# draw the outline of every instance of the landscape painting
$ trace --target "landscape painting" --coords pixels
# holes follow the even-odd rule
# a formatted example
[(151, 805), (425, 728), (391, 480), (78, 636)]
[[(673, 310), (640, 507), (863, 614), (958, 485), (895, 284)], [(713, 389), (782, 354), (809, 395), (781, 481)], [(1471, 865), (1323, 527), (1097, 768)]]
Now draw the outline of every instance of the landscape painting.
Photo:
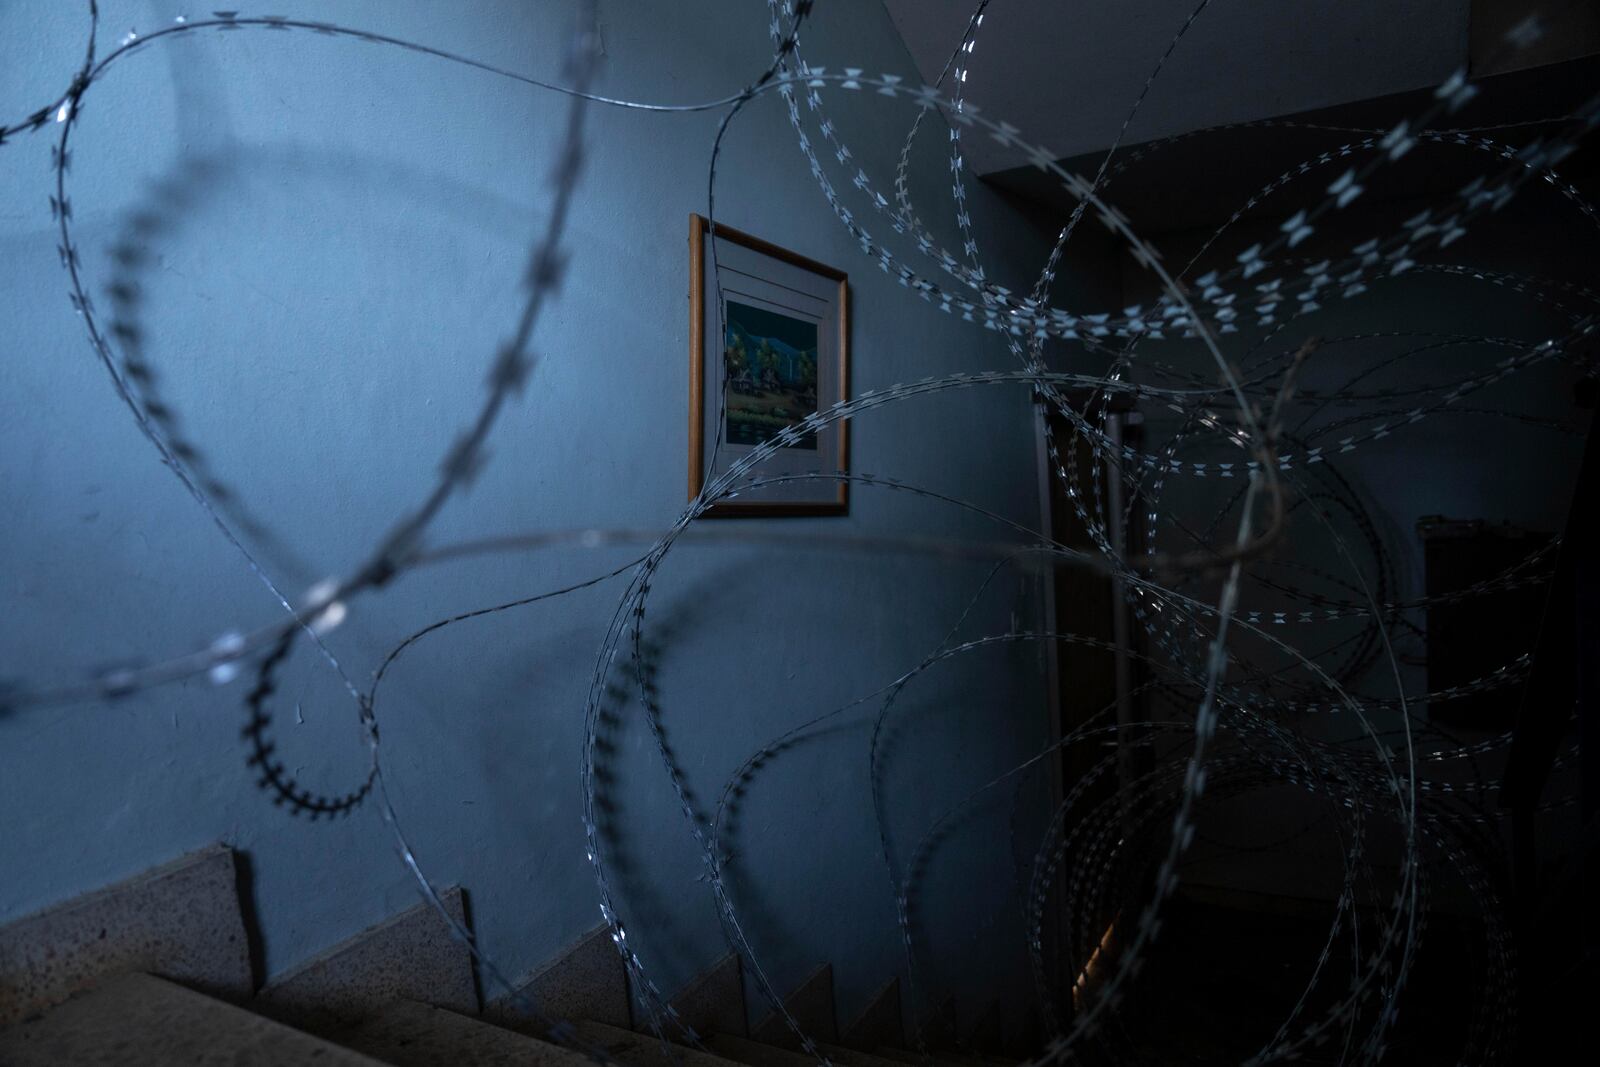
[[(757, 445), (818, 410), (818, 330), (816, 322), (730, 300), (725, 301), (726, 334), (727, 400), (726, 440), (733, 444)], [(816, 433), (808, 433), (790, 447), (815, 451), (818, 447)]]

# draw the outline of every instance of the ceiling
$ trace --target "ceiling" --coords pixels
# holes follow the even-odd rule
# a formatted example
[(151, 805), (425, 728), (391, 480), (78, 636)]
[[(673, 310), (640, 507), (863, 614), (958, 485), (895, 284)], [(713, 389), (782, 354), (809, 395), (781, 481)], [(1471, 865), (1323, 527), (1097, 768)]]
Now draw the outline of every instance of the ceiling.
[[(1476, 76), (1600, 51), (1600, 4), (1579, 0), (1339, 0), (1209, 0), (1171, 53), (1122, 142), (1127, 145), (1210, 127), (1331, 107), (1436, 85), (1467, 63)], [(1158, 60), (1203, 0), (993, 0), (988, 7), (969, 64), (965, 95), (987, 115), (1016, 125), (1025, 139), (1064, 159), (1109, 148)], [(977, 6), (977, 0), (883, 0), (925, 82), (938, 79)], [(1498, 44), (1506, 29), (1537, 6), (1554, 11), (1559, 27), (1531, 52), (1509, 60)], [(962, 141), (969, 167), (987, 176), (1025, 163), (1022, 153), (980, 136)]]
[[(1104, 194), (1147, 235), (1217, 224), (1259, 190), (1305, 160), (1363, 137), (1349, 130), (1386, 130), (1427, 110), (1433, 91), (1425, 88), (1285, 116), (1302, 125), (1216, 129), (1117, 156)], [(1568, 115), (1600, 91), (1600, 57), (1595, 56), (1479, 79), (1479, 95), (1445, 125), (1490, 126)], [(1412, 153), (1372, 182), (1363, 199), (1369, 203), (1437, 199), (1501, 165), (1492, 155), (1448, 146)], [(986, 174), (983, 180), (1024, 210), (1037, 210), (1040, 223), (1054, 230), (1077, 203), (1055, 178), (1029, 164)], [(1589, 138), (1559, 168), (1564, 178), (1592, 196), (1600, 169), (1600, 138)], [(1486, 130), (1486, 135), (1517, 146), (1561, 128), (1560, 124)], [(1093, 176), (1106, 158), (1104, 148), (1060, 161), (1067, 172)], [(1257, 213), (1287, 212), (1293, 197), (1268, 197)]]

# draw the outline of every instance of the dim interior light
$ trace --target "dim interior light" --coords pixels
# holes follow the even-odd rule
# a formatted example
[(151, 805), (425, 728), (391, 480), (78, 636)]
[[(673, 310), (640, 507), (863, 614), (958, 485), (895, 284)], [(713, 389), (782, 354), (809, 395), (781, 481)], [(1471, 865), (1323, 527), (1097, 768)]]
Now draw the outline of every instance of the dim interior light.
[(1079, 1006), (1084, 991), (1102, 954), (1107, 950), (1115, 931), (1115, 919), (1108, 926), (1074, 982), (1072, 993), (1075, 1009)]

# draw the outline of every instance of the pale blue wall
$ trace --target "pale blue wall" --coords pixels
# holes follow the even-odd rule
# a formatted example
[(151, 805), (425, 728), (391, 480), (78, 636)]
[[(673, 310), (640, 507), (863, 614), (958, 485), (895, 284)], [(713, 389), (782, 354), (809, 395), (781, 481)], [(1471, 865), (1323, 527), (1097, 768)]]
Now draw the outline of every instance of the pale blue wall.
[[(71, 194), (86, 271), (97, 298), (110, 270), (107, 251), (142, 206), (177, 221), (152, 239), (143, 320), (167, 396), (214, 465), (318, 572), (287, 580), (294, 590), (352, 565), (418, 494), (479, 398), (486, 362), (514, 319), (526, 251), (548, 210), (545, 175), (566, 105), (553, 95), (400, 51), (297, 33), (244, 32), (157, 44), (121, 62), (90, 92), (75, 136)], [(0, 429), (0, 674), (41, 682), (69, 681), (83, 665), (162, 657), (275, 618), (274, 604), (134, 429), (69, 307), (46, 197), (52, 182), (48, 132), (0, 148), (0, 301), (6, 309)], [(596, 108), (569, 242), (573, 272), (533, 340), (541, 360), (528, 393), (501, 421), (485, 476), (434, 528), (434, 543), (543, 528), (664, 526), (685, 500), (687, 215), (703, 208), (714, 115), (663, 117)], [(239, 736), (242, 690), (194, 680), (115, 703), (25, 710), (0, 719), (0, 921), (220, 839), (250, 854), (268, 972), (277, 972), (416, 899), (375, 812), (310, 827), (271, 808), (251, 785)], [(485, 948), (517, 975), (599, 920), (578, 819), (581, 712), (595, 652), (621, 588), (618, 583), (450, 630), (419, 646), (392, 673), (379, 709), (395, 802), (431, 875), (467, 887)], [(667, 730), (701, 798), (759, 743), (817, 712), (876, 689), (919, 660), (952, 624), (988, 568), (836, 551), (749, 547), (681, 548), (663, 570), (652, 612), (675, 623), (662, 668)], [(899, 966), (892, 913), (869, 812), (864, 718), (855, 713), (841, 729), (776, 761), (749, 793), (740, 856), (755, 939), (780, 982), (832, 959), (846, 1015)], [(996, 339), (930, 310), (861, 257), (813, 184), (776, 96), (754, 104), (729, 137), (718, 203), (721, 220), (852, 272), (856, 388), (1010, 363)], [(1036, 653), (1012, 648), (945, 665), (906, 695), (890, 769), (894, 825), (902, 837), (1040, 743), (1046, 729)], [(1021, 389), (986, 389), (913, 402), (856, 424), (855, 469), (901, 477), (1034, 523), (1038, 510), (1031, 413)], [(669, 990), (723, 950), (708, 895), (637, 710), (624, 721), (613, 766), (625, 859), (623, 910), (659, 982)], [(599, 91), (672, 102), (731, 92), (767, 62), (765, 4), (605, 0)], [(360, 602), (330, 643), (359, 683), (402, 636), (440, 617), (569, 582), (621, 563), (624, 549), (479, 557), (417, 573)], [(1006, 988), (1021, 977), (1003, 804), (957, 834), (941, 855), (929, 911), (944, 935), (931, 972), (955, 989)], [(345, 2), (272, 9), (390, 33), (556, 79), (572, 4)], [(365, 766), (351, 702), (301, 648), (285, 678), (279, 743), (290, 768), (320, 789), (345, 789)], [(11, 120), (60, 90), (82, 51), (78, 4), (0, 3), (0, 110)], [(901, 495), (857, 489), (850, 518), (721, 526), (748, 532), (993, 537), (987, 524)], [(865, 0), (823, 2), (803, 44), (812, 62), (915, 73), (882, 8)], [(831, 93), (843, 129), (884, 183), (912, 112), (903, 105)], [(1000, 280), (1025, 286), (1041, 252), (1037, 234), (979, 189), (972, 196)], [(963, 632), (973, 635), (1034, 623), (1033, 580), (1008, 572), (991, 586)], [(168, 0), (107, 0), (102, 45), (195, 12)], [(943, 127), (929, 123), (915, 171), (922, 195), (947, 198)], [(1109, 272), (1057, 286), (1115, 285)]]

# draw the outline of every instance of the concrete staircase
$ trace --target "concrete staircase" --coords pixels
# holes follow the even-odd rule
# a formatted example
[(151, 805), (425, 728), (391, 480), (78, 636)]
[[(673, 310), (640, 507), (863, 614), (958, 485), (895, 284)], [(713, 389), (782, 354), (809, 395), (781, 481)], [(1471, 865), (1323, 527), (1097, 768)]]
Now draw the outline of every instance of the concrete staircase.
[[(254, 981), (233, 853), (216, 846), (0, 929), (0, 1064), (18, 1067), (69, 1064), (355, 1065), (541, 1065), (569, 1067), (592, 1061), (583, 1053), (551, 1042), (513, 996), (482, 1002), (470, 956), (433, 911), (421, 906), (399, 913), (257, 989)], [(750, 1028), (738, 957), (726, 956), (672, 998), (672, 1007), (701, 1035), (704, 1049), (664, 1048), (657, 1037), (633, 1029), (626, 969), (601, 928), (585, 935), (520, 986), (548, 1016), (572, 1020), (581, 1042), (628, 1067), (654, 1067), (676, 1061), (687, 1067), (804, 1067), (815, 1062), (775, 1013)], [(840, 1067), (991, 1067), (1002, 1062), (971, 1048), (944, 1047), (931, 1060), (905, 1049), (898, 980), (889, 981), (842, 1030), (837, 1024), (831, 966), (821, 965), (787, 996), (785, 1007)], [(465, 924), (463, 894), (453, 889), (441, 895), (453, 918)]]

